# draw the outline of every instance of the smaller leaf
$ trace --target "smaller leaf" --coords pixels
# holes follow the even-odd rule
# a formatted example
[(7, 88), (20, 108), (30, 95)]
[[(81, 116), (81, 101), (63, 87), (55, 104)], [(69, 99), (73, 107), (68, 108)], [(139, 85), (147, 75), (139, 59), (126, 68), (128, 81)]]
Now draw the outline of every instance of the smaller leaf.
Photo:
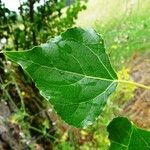
[(109, 138), (111, 142), (111, 144), (109, 150), (150, 150), (150, 131), (145, 130), (137, 127), (126, 118), (120, 117), (116, 117), (118, 118), (113, 119), (110, 123), (107, 128), (107, 130), (109, 133)]

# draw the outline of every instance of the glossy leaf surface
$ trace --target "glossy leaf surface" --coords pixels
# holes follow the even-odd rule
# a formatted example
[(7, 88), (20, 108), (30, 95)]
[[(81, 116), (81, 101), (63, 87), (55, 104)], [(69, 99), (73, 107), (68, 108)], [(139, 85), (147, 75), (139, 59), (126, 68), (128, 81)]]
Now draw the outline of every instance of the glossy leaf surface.
[(107, 129), (109, 133), (109, 138), (111, 142), (111, 144), (109, 150), (150, 150), (150, 131), (145, 130), (137, 127), (126, 118), (120, 117), (113, 119), (113, 121), (108, 125)]
[(28, 73), (35, 83), (39, 89), (41, 94), (49, 101), (52, 103), (56, 111), (61, 117), (65, 121), (69, 124), (78, 127), (85, 127), (93, 123), (93, 122), (99, 115), (103, 109), (106, 104), (108, 96), (116, 89), (117, 81), (117, 76), (110, 64), (108, 57), (105, 52), (104, 44), (101, 36), (96, 33), (93, 29), (72, 28), (63, 33), (59, 36), (51, 40), (46, 43), (27, 51), (13, 52), (5, 52), (7, 57), (21, 65), (24, 70)]

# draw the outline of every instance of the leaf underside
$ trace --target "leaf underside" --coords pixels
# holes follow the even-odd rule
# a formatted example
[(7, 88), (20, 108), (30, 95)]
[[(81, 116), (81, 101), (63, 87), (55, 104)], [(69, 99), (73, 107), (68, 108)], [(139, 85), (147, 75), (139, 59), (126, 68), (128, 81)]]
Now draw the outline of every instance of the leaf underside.
[(33, 48), (27, 51), (11, 52), (6, 51), (5, 53), (7, 57), (16, 62), (26, 71), (33, 80), (40, 91), (41, 95), (53, 104), (54, 108), (64, 121), (73, 126), (78, 127), (85, 127), (93, 123), (93, 122), (100, 114), (106, 104), (108, 98), (111, 93), (115, 91), (117, 84), (117, 76), (110, 64), (108, 57), (105, 52), (104, 44), (102, 39), (100, 35), (96, 33), (93, 29), (72, 28), (44, 44)]
[(126, 118), (120, 117), (113, 119), (113, 121), (108, 125), (107, 129), (109, 133), (109, 138), (111, 142), (111, 144), (109, 150), (150, 150), (150, 131), (145, 130), (137, 127), (133, 124)]

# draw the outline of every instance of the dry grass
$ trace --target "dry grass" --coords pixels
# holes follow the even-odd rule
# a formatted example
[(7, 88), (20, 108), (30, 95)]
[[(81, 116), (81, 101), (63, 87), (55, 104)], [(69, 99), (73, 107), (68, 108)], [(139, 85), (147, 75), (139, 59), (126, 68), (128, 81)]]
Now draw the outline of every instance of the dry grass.
[(127, 17), (132, 14), (136, 13), (136, 15), (148, 9), (150, 9), (150, 0), (112, 0), (89, 0), (88, 4), (87, 5), (87, 9), (79, 14), (79, 17), (76, 23), (78, 27), (79, 26), (84, 27), (89, 27), (94, 26), (95, 23), (105, 23), (113, 19), (118, 19), (116, 20), (124, 19), (124, 17)]

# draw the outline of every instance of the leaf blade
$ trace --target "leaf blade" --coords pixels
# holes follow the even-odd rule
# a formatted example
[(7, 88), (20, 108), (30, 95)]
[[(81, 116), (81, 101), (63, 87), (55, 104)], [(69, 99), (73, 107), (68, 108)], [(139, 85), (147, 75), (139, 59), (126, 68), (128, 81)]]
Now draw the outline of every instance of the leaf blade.
[(79, 28), (72, 28), (63, 33), (59, 36), (51, 40), (46, 43), (27, 51), (19, 52), (5, 52), (5, 55), (9, 58), (21, 65), (23, 69), (27, 72), (36, 84), (36, 86), (40, 89), (42, 96), (49, 100), (53, 104), (55, 109), (60, 116), (64, 120), (68, 123), (77, 127), (85, 127), (92, 123), (98, 117), (100, 113), (103, 109), (106, 104), (107, 99), (112, 92), (116, 89), (117, 84), (115, 81), (117, 80), (117, 76), (110, 63), (107, 55), (106, 55), (103, 41), (100, 35), (98, 35), (93, 29), (86, 30)]
[(123, 150), (136, 150), (134, 149), (149, 150), (150, 148), (150, 131), (145, 130), (137, 127), (126, 118), (122, 117), (118, 117), (114, 119), (110, 122), (110, 123), (107, 128), (107, 130), (109, 133), (109, 138), (111, 142), (111, 144), (109, 150), (114, 150), (118, 149)]

